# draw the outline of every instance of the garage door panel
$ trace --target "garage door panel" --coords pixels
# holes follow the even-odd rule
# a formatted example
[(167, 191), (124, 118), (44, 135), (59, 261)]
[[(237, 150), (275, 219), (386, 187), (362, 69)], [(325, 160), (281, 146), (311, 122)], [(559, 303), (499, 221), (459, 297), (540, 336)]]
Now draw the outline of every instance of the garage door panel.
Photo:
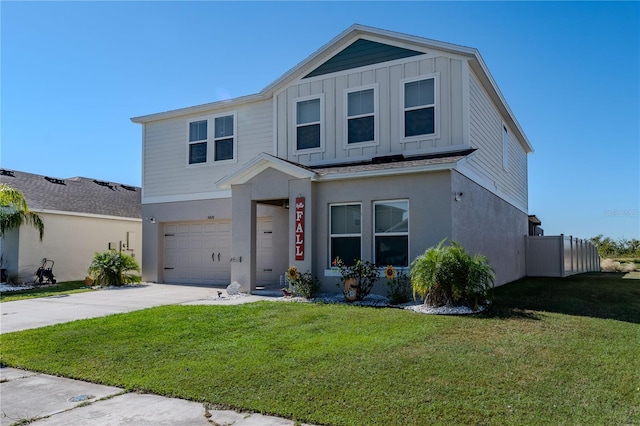
[(230, 284), (230, 265), (231, 231), (230, 220), (224, 221), (193, 223), (182, 223), (165, 225), (165, 234), (173, 234), (175, 236), (165, 235), (164, 267), (175, 268), (165, 270), (165, 282), (212, 284)]

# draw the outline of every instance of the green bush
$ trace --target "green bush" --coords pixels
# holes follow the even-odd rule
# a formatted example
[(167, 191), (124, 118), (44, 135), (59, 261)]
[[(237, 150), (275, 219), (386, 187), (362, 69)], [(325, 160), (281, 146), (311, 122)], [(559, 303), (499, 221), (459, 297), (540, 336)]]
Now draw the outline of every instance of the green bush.
[(131, 283), (137, 283), (141, 281), (141, 277), (137, 275), (128, 272), (133, 271), (140, 272), (140, 267), (135, 259), (131, 256), (113, 250), (109, 250), (99, 253), (95, 253), (88, 270), (90, 276), (94, 283), (105, 286), (120, 286)]
[(390, 265), (385, 268), (385, 276), (387, 280), (388, 291), (387, 296), (391, 304), (397, 305), (408, 302), (410, 300), (411, 292), (411, 285), (410, 278), (402, 271), (397, 272), (393, 266)]
[[(356, 260), (354, 265), (349, 266), (345, 265), (341, 259), (337, 257), (332, 264), (340, 270), (342, 284), (338, 283), (338, 286), (342, 285), (346, 300), (349, 301), (356, 300), (361, 301), (369, 294), (378, 278), (377, 268), (374, 264), (368, 261)], [(353, 282), (348, 290), (345, 287), (345, 283)], [(351, 290), (355, 293), (353, 297), (349, 294)]]
[(467, 306), (474, 309), (489, 302), (494, 282), (494, 272), (490, 265), (487, 257), (482, 255), (470, 256), (459, 243), (452, 242), (450, 246), (444, 246), (444, 239), (435, 247), (431, 247), (422, 255), (416, 258), (411, 266), (410, 274), (414, 297), (418, 295), (423, 298), (425, 304), (437, 307), (442, 306)]
[(287, 277), (296, 294), (308, 299), (315, 297), (321, 286), (320, 281), (308, 271), (304, 273), (300, 273), (294, 265), (287, 270)]

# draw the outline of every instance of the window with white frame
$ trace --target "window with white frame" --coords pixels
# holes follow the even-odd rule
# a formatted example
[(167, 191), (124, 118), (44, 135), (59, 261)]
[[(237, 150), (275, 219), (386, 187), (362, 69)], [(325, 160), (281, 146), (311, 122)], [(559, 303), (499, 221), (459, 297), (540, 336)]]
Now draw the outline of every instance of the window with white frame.
[(380, 266), (391, 265), (398, 267), (404, 267), (408, 266), (409, 256), (408, 248), (409, 234), (409, 204), (408, 200), (395, 200), (391, 201), (379, 201), (374, 203), (374, 228), (375, 250), (375, 263)]
[(345, 265), (353, 265), (357, 259), (361, 259), (361, 204), (335, 204), (330, 206), (330, 258), (332, 262), (338, 257), (343, 261)]
[(234, 160), (235, 144), (235, 136), (234, 115), (225, 115), (227, 116), (216, 117), (214, 120), (214, 161)]
[(313, 99), (300, 100), (296, 104), (296, 149), (301, 150), (312, 149), (321, 147), (321, 98), (315, 98)]
[(508, 132), (506, 126), (503, 126), (502, 140), (503, 144), (503, 168), (506, 170), (508, 167), (508, 147), (509, 143), (508, 141), (509, 137)]
[(201, 120), (197, 121), (189, 122), (189, 136), (188, 157), (189, 164), (193, 164), (206, 163), (207, 159), (207, 120)]
[(424, 79), (411, 81), (404, 83), (404, 138), (426, 135), (435, 134), (435, 78)]
[(347, 143), (351, 144), (375, 141), (375, 95), (374, 88), (369, 88), (364, 90), (352, 91), (347, 93)]

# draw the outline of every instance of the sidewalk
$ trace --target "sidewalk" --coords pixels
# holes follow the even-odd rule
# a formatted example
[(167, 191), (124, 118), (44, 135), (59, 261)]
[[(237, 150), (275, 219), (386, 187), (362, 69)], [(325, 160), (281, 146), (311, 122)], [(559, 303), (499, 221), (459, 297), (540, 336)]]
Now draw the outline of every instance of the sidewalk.
[[(83, 426), (89, 424), (93, 426), (137, 425), (172, 426), (208, 426), (217, 425), (250, 426), (291, 426), (296, 424), (290, 420), (256, 414), (210, 409), (199, 403), (149, 394), (128, 393), (122, 389), (6, 367), (0, 369), (0, 426), (23, 424), (28, 420), (34, 420), (33, 424), (40, 426)], [(254, 295), (238, 298), (228, 297), (225, 289), (197, 286), (154, 284), (145, 284), (140, 286), (73, 294), (61, 297), (52, 297), (0, 303), (1, 318), (0, 333), (6, 333), (76, 320), (132, 311), (156, 306), (176, 304), (238, 304), (270, 299), (266, 296)]]

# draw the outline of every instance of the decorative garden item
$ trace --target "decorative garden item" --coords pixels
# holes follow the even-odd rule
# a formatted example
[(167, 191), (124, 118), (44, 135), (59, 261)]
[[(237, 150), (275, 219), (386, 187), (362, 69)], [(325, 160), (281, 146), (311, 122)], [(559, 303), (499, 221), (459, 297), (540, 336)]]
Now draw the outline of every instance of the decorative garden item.
[(362, 301), (370, 292), (378, 278), (377, 267), (369, 261), (356, 260), (355, 264), (348, 266), (337, 256), (333, 262), (333, 266), (338, 268), (340, 273), (344, 296), (347, 301)]

